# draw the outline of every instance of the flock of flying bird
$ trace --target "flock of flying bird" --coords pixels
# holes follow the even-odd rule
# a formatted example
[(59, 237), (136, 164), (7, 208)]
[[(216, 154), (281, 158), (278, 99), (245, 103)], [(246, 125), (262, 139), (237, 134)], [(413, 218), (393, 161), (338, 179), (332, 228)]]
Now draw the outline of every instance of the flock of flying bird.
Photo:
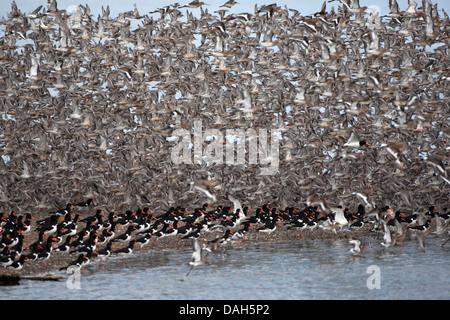
[[(444, 207), (450, 196), (449, 156), (450, 120), (448, 93), (449, 20), (446, 11), (426, 0), (420, 6), (413, 0), (403, 12), (395, 0), (389, 0), (389, 13), (385, 15), (360, 5), (357, 0), (328, 1), (339, 4), (328, 11), (326, 1), (320, 11), (306, 16), (296, 9), (275, 5), (256, 5), (253, 12), (229, 13), (235, 1), (229, 1), (211, 13), (202, 2), (194, 1), (186, 5), (173, 4), (145, 14), (137, 9), (112, 17), (108, 6), (95, 16), (86, 4), (70, 13), (59, 9), (55, 0), (49, 0), (47, 7), (40, 6), (30, 13), (23, 13), (12, 1), (11, 10), (0, 22), (0, 176), (0, 206), (3, 211), (36, 212), (42, 215), (70, 199), (77, 201), (92, 197), (104, 204), (107, 211), (125, 211), (134, 206), (166, 211), (171, 207), (224, 203), (230, 193), (252, 207), (268, 202), (281, 209), (316, 198), (311, 204), (328, 201), (341, 205), (362, 200), (365, 207), (380, 211), (379, 204), (402, 208), (410, 215), (425, 204)], [(168, 140), (178, 128), (192, 129), (195, 120), (201, 120), (204, 129), (278, 129), (281, 133), (278, 171), (273, 175), (260, 175), (260, 166), (195, 163), (173, 164), (170, 152), (177, 142)], [(208, 141), (204, 136), (202, 147), (207, 147)]]
[[(389, 1), (390, 13), (383, 16), (359, 5), (357, 1), (334, 1), (340, 5), (327, 11), (327, 1), (319, 12), (305, 16), (296, 9), (275, 5), (255, 6), (254, 12), (229, 13), (232, 2), (211, 13), (198, 1), (184, 7), (176, 4), (144, 14), (137, 9), (112, 17), (108, 6), (95, 16), (86, 5), (71, 13), (58, 9), (56, 0), (29, 13), (22, 13), (13, 1), (11, 10), (0, 22), (2, 33), (0, 40), (0, 206), (6, 211), (47, 212), (71, 199), (95, 198), (116, 210), (124, 210), (135, 205), (165, 210), (174, 205), (199, 205), (212, 199), (205, 196), (207, 190), (217, 202), (226, 201), (226, 194), (231, 193), (254, 207), (265, 202), (278, 203), (278, 207), (304, 202), (310, 194), (342, 203), (358, 199), (359, 193), (373, 203), (388, 203), (392, 206), (415, 209), (426, 203), (439, 206), (448, 203), (450, 186), (448, 170), (449, 148), (448, 62), (449, 20), (446, 11), (426, 0), (420, 6), (413, 0), (403, 12), (394, 0)], [(177, 142), (168, 140), (178, 128), (192, 129), (195, 120), (201, 120), (204, 129), (278, 129), (281, 133), (278, 171), (273, 175), (260, 175), (260, 165), (194, 164), (173, 164), (170, 152)], [(198, 185), (206, 191), (198, 193)]]
[[(106, 214), (100, 209), (96, 209), (93, 215), (78, 213), (77, 207), (93, 207), (97, 203), (91, 199), (74, 205), (69, 203), (65, 208), (56, 211), (46, 218), (34, 222), (31, 213), (20, 215), (12, 212), (8, 215), (1, 213), (0, 265), (6, 269), (21, 270), (28, 261), (46, 261), (56, 254), (59, 258), (59, 270), (74, 272), (90, 262), (94, 257), (104, 260), (112, 255), (130, 255), (136, 246), (144, 247), (150, 244), (154, 248), (163, 237), (181, 240), (192, 239), (193, 249), (191, 268), (201, 265), (207, 260), (211, 253), (223, 251), (235, 243), (241, 244), (244, 239), (254, 239), (256, 234), (265, 233), (269, 237), (279, 226), (289, 232), (295, 231), (297, 239), (299, 232), (325, 232), (333, 236), (343, 232), (353, 246), (349, 251), (354, 255), (361, 255), (369, 244), (361, 246), (360, 233), (363, 229), (367, 232), (384, 233), (381, 245), (387, 248), (403, 241), (408, 230), (418, 239), (421, 247), (425, 252), (425, 236), (431, 233), (438, 235), (449, 233), (450, 219), (450, 211), (439, 212), (434, 205), (424, 212), (408, 215), (398, 210), (395, 214), (389, 206), (367, 212), (365, 206), (360, 204), (355, 212), (343, 207), (327, 207), (323, 202), (320, 206), (312, 205), (310, 198), (305, 208), (287, 207), (283, 209), (271, 208), (267, 203), (255, 210), (241, 204), (239, 200), (230, 196), (233, 205), (212, 207), (206, 203), (191, 212), (181, 207), (171, 208), (156, 218), (153, 211), (148, 208), (139, 209), (118, 214), (112, 211)], [(34, 240), (25, 245), (26, 236), (34, 234)], [(66, 261), (75, 258), (71, 263)]]

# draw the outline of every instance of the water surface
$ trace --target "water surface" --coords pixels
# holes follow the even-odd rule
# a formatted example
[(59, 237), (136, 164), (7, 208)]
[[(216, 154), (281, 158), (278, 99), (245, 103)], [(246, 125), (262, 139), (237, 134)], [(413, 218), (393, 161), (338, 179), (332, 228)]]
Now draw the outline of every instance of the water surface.
[[(109, 258), (106, 262), (94, 261), (84, 269), (80, 277), (80, 289), (68, 289), (66, 280), (55, 282), (46, 282), (21, 280), (20, 285), (0, 288), (0, 299), (202, 299), (285, 299), (450, 299), (450, 281), (448, 275), (450, 245), (440, 246), (446, 238), (430, 236), (427, 240), (427, 249), (425, 253), (420, 250), (418, 244), (414, 239), (404, 242), (401, 246), (385, 249), (379, 245), (379, 240), (371, 239), (371, 245), (361, 257), (356, 257), (349, 253), (350, 246), (346, 240), (322, 240), (266, 242), (231, 248), (224, 254), (216, 254), (204, 265), (195, 268), (187, 275), (190, 268), (188, 264), (191, 254), (189, 249), (170, 250), (162, 252), (139, 253), (125, 258)], [(368, 278), (372, 276), (371, 266), (378, 268), (380, 289), (369, 289), (367, 285)], [(70, 276), (61, 272), (66, 277)]]

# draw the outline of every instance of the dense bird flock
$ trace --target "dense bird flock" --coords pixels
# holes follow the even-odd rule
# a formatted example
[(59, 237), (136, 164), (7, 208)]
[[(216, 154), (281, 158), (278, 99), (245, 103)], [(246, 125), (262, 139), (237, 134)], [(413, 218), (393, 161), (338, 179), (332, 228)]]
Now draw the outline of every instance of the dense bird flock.
[[(72, 13), (58, 9), (55, 0), (26, 14), (12, 2), (11, 10), (0, 22), (0, 211), (46, 215), (68, 203), (92, 197), (106, 209), (118, 212), (147, 206), (165, 213), (170, 206), (196, 207), (206, 202), (219, 204), (231, 195), (252, 206), (270, 203), (279, 208), (301, 206), (314, 196), (336, 205), (365, 203), (377, 208), (388, 206), (413, 211), (433, 205), (440, 207), (448, 205), (450, 188), (449, 163), (449, 18), (444, 10), (426, 0), (419, 4), (410, 0), (408, 8), (399, 8), (395, 0), (390, 0), (390, 13), (384, 16), (369, 8), (359, 6), (358, 1), (336, 1), (337, 6), (327, 10), (326, 1), (320, 12), (306, 15), (296, 9), (274, 4), (255, 7), (253, 12), (230, 13), (230, 3), (213, 12), (197, 1), (183, 6), (175, 4), (146, 13), (135, 10), (112, 17), (107, 6), (100, 14), (93, 14), (88, 6), (80, 6)], [(193, 164), (174, 164), (170, 152), (178, 143), (169, 139), (177, 129), (193, 130), (194, 121), (201, 121), (203, 129), (231, 129), (280, 130), (279, 167), (274, 175), (260, 175), (261, 165)]]

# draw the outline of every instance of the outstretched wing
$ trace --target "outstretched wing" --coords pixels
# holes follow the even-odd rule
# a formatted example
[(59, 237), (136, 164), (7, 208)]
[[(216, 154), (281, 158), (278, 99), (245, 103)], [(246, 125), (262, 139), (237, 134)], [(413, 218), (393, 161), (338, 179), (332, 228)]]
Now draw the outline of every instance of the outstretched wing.
[(201, 260), (201, 248), (198, 242), (198, 239), (194, 238), (193, 241), (193, 249), (192, 258), (192, 262), (196, 262), (200, 260)]
[(234, 205), (233, 209), (235, 213), (238, 210), (236, 209), (240, 209), (241, 212), (242, 210), (242, 205), (240, 201), (236, 198), (230, 194), (229, 193), (228, 198), (232, 203), (233, 201), (233, 207)]
[(389, 228), (386, 223), (382, 220), (382, 222), (384, 229), (384, 235), (383, 239), (386, 244), (391, 243), (392, 241), (391, 233), (389, 229)]
[(360, 240), (356, 239), (350, 239), (349, 242), (350, 244), (354, 245), (355, 248), (360, 246), (361, 242)]

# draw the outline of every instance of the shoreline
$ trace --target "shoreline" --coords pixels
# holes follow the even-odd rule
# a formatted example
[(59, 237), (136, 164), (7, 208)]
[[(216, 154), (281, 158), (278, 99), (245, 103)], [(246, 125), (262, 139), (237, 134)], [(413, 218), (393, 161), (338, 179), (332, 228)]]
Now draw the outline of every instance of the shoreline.
[[(345, 227), (338, 230), (327, 230), (317, 227), (312, 230), (308, 229), (301, 231), (288, 228), (288, 224), (283, 220), (277, 222), (277, 228), (272, 233), (268, 234), (257, 232), (255, 228), (250, 228), (241, 239), (232, 240), (233, 244), (227, 243), (224, 248), (237, 243), (243, 246), (254, 243), (260, 243), (268, 241), (287, 241), (310, 240), (341, 239), (348, 239), (352, 238), (365, 239), (376, 239), (380, 244), (383, 240), (383, 234), (382, 230), (372, 231), (373, 224), (368, 222), (359, 230), (352, 230)], [(44, 261), (26, 261), (22, 270), (13, 270), (1, 267), (0, 270), (0, 285), (8, 285), (8, 281), (11, 280), (13, 284), (17, 284), (22, 279), (47, 280), (57, 280), (62, 274), (66, 275), (66, 271), (58, 270), (66, 266), (77, 258), (79, 253), (58, 252), (52, 251), (49, 259)], [(173, 250), (183, 248), (188, 248), (192, 250), (192, 239), (184, 239), (179, 235), (174, 235), (176, 236), (159, 238), (153, 236), (147, 244), (142, 247), (137, 242), (133, 250), (133, 254), (139, 254), (149, 252), (160, 252), (166, 250)], [(213, 240), (224, 235), (226, 228), (217, 228), (216, 230), (203, 232), (200, 236), (199, 241)], [(31, 231), (25, 234), (26, 238), (24, 244), (29, 245), (37, 240), (38, 234), (36, 230), (36, 222), (32, 222), (32, 226)], [(92, 215), (96, 209), (91, 208), (76, 208), (72, 214), (79, 214), (81, 219)], [(112, 251), (111, 257), (115, 257), (114, 252), (129, 245), (129, 241), (137, 239), (143, 236), (133, 231), (131, 239), (123, 243), (118, 244)], [(126, 231), (127, 227), (117, 227), (116, 237)], [(409, 241), (413, 240), (411, 231), (406, 231), (405, 241)], [(85, 226), (85, 222), (78, 222), (77, 231), (81, 230)], [(242, 229), (243, 224), (230, 229), (232, 231)], [(28, 248), (24, 248), (21, 254), (28, 254), (31, 250)], [(47, 215), (37, 214), (35, 218), (38, 220), (43, 218)], [(97, 246), (96, 251), (100, 250), (106, 246), (106, 243)], [(95, 261), (101, 259), (93, 256), (90, 261)], [(248, 213), (247, 218), (252, 217), (253, 213)], [(63, 236), (61, 243), (65, 240), (66, 236)], [(427, 233), (433, 232), (430, 228)], [(107, 257), (104, 263), (108, 263)]]
[[(306, 230), (301, 233), (293, 230), (288, 230), (286, 226), (281, 225), (269, 236), (252, 230), (247, 233), (243, 239), (233, 240), (240, 245), (244, 246), (249, 244), (282, 241), (298, 241), (303, 240), (308, 241), (312, 240), (341, 239), (346, 239), (355, 237), (360, 238), (374, 238), (379, 237), (379, 234), (372, 232), (368, 228), (358, 231), (340, 231), (334, 234), (332, 231), (316, 230)], [(17, 277), (17, 283), (20, 279), (43, 280), (48, 280), (53, 281), (59, 279), (61, 274), (66, 274), (66, 272), (58, 270), (74, 260), (77, 254), (70, 254), (63, 252), (52, 252), (51, 257), (45, 261), (31, 261), (25, 264), (22, 270), (18, 271), (5, 268), (0, 268), (0, 283), (2, 277)], [(176, 237), (149, 240), (151, 242), (141, 248), (138, 244), (133, 251), (134, 255), (151, 252), (159, 252), (167, 250), (174, 250), (182, 248), (192, 248), (192, 239), (183, 239)], [(223, 234), (223, 232), (211, 232), (199, 238), (200, 241), (205, 240), (211, 240)], [(128, 242), (115, 249), (116, 250), (127, 246)], [(95, 257), (90, 260), (95, 262), (100, 259)], [(111, 259), (118, 256), (114, 254), (111, 254)], [(107, 245), (102, 245), (97, 249), (101, 249)], [(105, 263), (109, 262), (107, 257)], [(133, 239), (137, 238), (134, 235)]]
[[(335, 239), (342, 239), (348, 237), (357, 232), (339, 232), (335, 234), (329, 231), (317, 230), (305, 230), (302, 237), (299, 231), (297, 236), (295, 230), (288, 230), (286, 226), (280, 225), (270, 236), (251, 230), (247, 232), (244, 238), (235, 241), (243, 244), (254, 243), (259, 243), (267, 241), (285, 241), (308, 240)], [(50, 274), (51, 275), (65, 273), (64, 271), (59, 271), (59, 268), (63, 267), (75, 259), (78, 254), (69, 254), (66, 252), (52, 252), (50, 258), (45, 261), (29, 261), (25, 263), (22, 270), (12, 270), (5, 268), (0, 268), (0, 277), (7, 275), (22, 277), (34, 276), (39, 277), (43, 277)], [(133, 254), (137, 254), (149, 252), (159, 252), (165, 250), (173, 250), (183, 248), (192, 248), (192, 239), (182, 239), (178, 236), (174, 237), (167, 237), (160, 239), (155, 238), (150, 240), (148, 244), (142, 247), (139, 244), (134, 247)], [(223, 235), (223, 232), (213, 231), (202, 235), (198, 240), (212, 240)], [(359, 236), (364, 237), (373, 235), (370, 231), (364, 230), (363, 232), (359, 231)], [(114, 249), (117, 250), (127, 246), (129, 242), (127, 242)], [(26, 244), (31, 243), (33, 237), (29, 237)], [(97, 247), (99, 251), (106, 246), (106, 244)], [(140, 238), (140, 235), (133, 235), (132, 239)], [(93, 257), (91, 261), (99, 260), (99, 258)], [(115, 253), (110, 256), (115, 257)], [(24, 253), (28, 252), (25, 248)], [(109, 258), (106, 258), (106, 264)]]

